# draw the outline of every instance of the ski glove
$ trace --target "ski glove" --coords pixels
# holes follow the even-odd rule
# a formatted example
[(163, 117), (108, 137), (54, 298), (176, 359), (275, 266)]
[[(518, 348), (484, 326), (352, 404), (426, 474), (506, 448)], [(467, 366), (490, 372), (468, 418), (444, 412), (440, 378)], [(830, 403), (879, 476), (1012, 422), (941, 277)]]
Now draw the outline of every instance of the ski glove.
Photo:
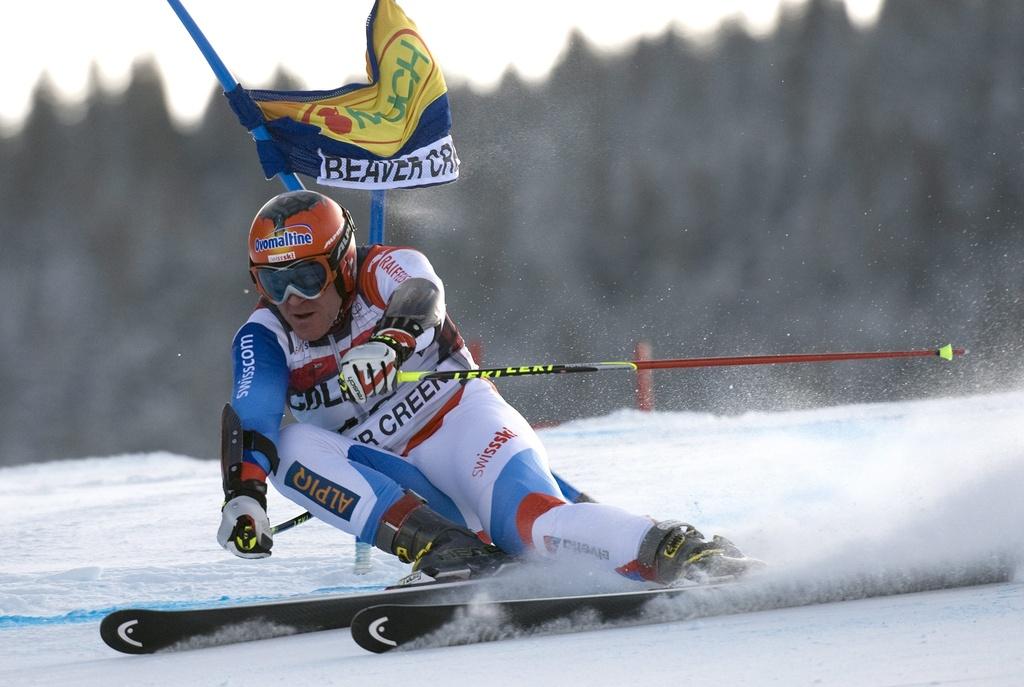
[(269, 519), (265, 507), (252, 496), (239, 495), (230, 499), (222, 508), (222, 521), (218, 531), (217, 538), (221, 546), (237, 556), (251, 559), (271, 556), (272, 539)]
[(375, 334), (368, 342), (350, 349), (341, 359), (339, 369), (339, 378), (343, 389), (358, 403), (364, 403), (368, 395), (389, 393), (394, 391), (397, 385), (397, 373), (400, 366), (415, 349), (415, 340), (409, 333), (395, 329), (384, 329)]

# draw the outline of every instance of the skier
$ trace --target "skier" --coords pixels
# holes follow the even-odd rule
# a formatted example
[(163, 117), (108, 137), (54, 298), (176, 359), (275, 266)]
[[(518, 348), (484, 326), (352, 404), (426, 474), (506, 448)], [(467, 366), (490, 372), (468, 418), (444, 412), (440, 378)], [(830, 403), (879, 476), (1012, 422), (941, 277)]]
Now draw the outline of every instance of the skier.
[[(232, 402), (224, 411), (223, 483), (225, 498), (217, 540), (224, 548), (245, 559), (270, 556), (272, 543), (266, 497), (268, 478), (280, 493), (330, 524), (438, 579), (490, 574), (528, 551), (552, 557), (578, 556), (629, 577), (666, 584), (728, 570), (742, 555), (723, 537), (707, 541), (692, 526), (676, 521), (657, 522), (602, 503), (569, 503), (552, 477), (543, 445), (526, 420), (485, 380), (396, 383), (397, 370), (465, 370), (476, 366), (445, 306), (444, 286), (424, 255), (411, 248), (377, 245), (357, 247), (350, 213), (326, 195), (303, 189), (279, 194), (260, 208), (249, 232), (250, 274), (260, 296), (258, 305), (233, 340), (234, 381)], [(280, 426), (285, 405), (298, 422)]]

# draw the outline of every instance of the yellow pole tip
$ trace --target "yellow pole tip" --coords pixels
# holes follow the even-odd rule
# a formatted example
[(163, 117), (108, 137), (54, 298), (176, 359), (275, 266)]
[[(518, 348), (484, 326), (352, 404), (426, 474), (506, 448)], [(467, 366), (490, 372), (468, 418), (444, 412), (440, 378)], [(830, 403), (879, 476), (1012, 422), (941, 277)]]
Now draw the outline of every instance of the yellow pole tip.
[(953, 349), (951, 344), (948, 344), (941, 347), (937, 352), (940, 358), (949, 361), (953, 360)]

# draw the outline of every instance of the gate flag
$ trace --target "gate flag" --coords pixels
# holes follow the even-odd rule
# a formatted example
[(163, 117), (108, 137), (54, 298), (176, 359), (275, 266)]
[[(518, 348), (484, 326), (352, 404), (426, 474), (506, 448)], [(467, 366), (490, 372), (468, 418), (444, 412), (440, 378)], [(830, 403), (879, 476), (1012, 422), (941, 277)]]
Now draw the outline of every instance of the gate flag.
[(279, 173), (300, 173), (317, 179), (318, 184), (368, 190), (430, 186), (454, 181), (459, 175), (459, 161), (450, 135), (451, 119), (446, 84), (440, 69), (415, 26), (394, 0), (377, 0), (367, 20), (367, 83), (354, 83), (329, 91), (292, 91), (248, 90), (239, 86), (226, 93), (233, 110), (249, 131), (263, 124), (271, 138), (255, 141), (265, 176), (269, 179)]

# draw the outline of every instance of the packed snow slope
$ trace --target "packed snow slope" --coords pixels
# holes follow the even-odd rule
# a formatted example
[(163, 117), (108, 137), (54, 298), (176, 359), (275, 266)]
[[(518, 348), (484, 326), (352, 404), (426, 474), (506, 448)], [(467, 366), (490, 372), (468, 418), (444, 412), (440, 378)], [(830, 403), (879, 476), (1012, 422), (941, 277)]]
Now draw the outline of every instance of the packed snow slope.
[[(0, 685), (142, 685), (383, 684), (429, 679), (534, 685), (714, 682), (725, 685), (1021, 685), (1024, 679), (1024, 583), (1014, 561), (1024, 556), (1024, 392), (995, 395), (734, 416), (623, 411), (542, 431), (555, 470), (597, 499), (660, 518), (684, 518), (705, 532), (726, 534), (751, 554), (769, 561), (775, 588), (840, 590), (852, 580), (902, 580), (967, 574), (972, 567), (1009, 564), (1005, 581), (993, 584), (703, 618), (657, 625), (516, 638), (502, 642), (371, 655), (360, 650), (343, 630), (150, 656), (122, 656), (104, 646), (98, 634), (99, 618), (116, 607), (176, 608), (309, 594), (378, 588), (400, 577), (407, 568), (378, 552), (368, 575), (354, 573), (352, 539), (315, 521), (278, 536), (270, 560), (238, 560), (219, 548), (214, 539), (221, 501), (218, 463), (164, 453), (81, 459), (0, 469), (0, 516), (5, 536), (0, 561)], [(274, 493), (269, 508), (275, 523), (300, 512), (298, 508)]]

